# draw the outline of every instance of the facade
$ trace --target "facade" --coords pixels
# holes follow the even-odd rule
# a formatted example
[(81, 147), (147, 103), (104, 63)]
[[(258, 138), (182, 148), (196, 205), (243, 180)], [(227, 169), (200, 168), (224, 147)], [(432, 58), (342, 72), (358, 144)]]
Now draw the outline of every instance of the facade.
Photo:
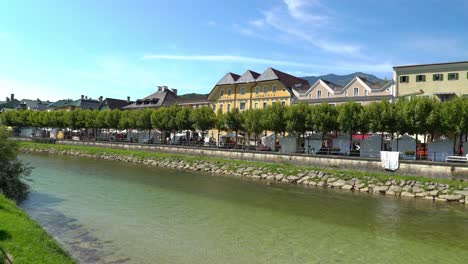
[(136, 102), (130, 104), (122, 108), (124, 110), (141, 110), (151, 108), (168, 107), (176, 103), (177, 97), (177, 89), (170, 89), (166, 86), (159, 86), (156, 92), (152, 94), (145, 97), (146, 98), (136, 100)]
[(394, 82), (390, 81), (382, 83), (373, 83), (369, 81), (365, 77), (356, 76), (344, 87), (326, 80), (320, 79), (316, 81), (311, 87), (293, 88), (294, 98), (293, 104), (303, 102), (310, 104), (320, 104), (324, 102), (331, 104), (341, 104), (350, 101), (354, 101), (364, 105), (372, 102), (384, 100), (393, 100), (395, 87)]
[(281, 103), (284, 105), (291, 105), (293, 93), (292, 90), (300, 87), (309, 86), (307, 81), (272, 68), (268, 68), (261, 74), (248, 70), (241, 76), (233, 73), (227, 73), (215, 86), (210, 93), (207, 98), (215, 112), (219, 109), (223, 112), (227, 112), (237, 107), (241, 111), (249, 109), (263, 109), (275, 102)]
[(397, 97), (419, 96), (434, 96), (442, 101), (450, 100), (456, 97), (468, 97), (468, 61), (459, 62), (432, 64), (417, 65), (399, 66), (393, 67), (394, 73), (394, 79), (396, 83)]

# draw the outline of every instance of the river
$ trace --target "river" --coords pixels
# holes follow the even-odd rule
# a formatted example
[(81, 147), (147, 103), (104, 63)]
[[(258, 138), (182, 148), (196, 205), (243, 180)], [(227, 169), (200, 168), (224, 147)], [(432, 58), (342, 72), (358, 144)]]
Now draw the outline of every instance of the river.
[(468, 263), (468, 208), (458, 204), (434, 203), (430, 201), (399, 198), (320, 188), (307, 188), (263, 183), (160, 168), (153, 168), (118, 162), (42, 154), (25, 154), (20, 157), (34, 167), (32, 174), (32, 192), (21, 206), (66, 248), (81, 263), (313, 263)]

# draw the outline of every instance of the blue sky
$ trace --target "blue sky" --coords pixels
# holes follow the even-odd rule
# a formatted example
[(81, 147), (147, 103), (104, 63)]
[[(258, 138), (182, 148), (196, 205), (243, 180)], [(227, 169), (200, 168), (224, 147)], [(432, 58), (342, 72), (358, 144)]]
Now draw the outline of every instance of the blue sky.
[(0, 100), (12, 93), (18, 98), (45, 99), (77, 98), (82, 94), (95, 98), (101, 95), (105, 97), (124, 98), (128, 95), (134, 99), (143, 97), (154, 91), (157, 85), (166, 85), (183, 93), (194, 92), (207, 93), (227, 71), (242, 74), (247, 68), (260, 72), (269, 66), (300, 76), (334, 73), (345, 74), (357, 71), (373, 73), (380, 77), (391, 78), (393, 65), (429, 63), (468, 60), (468, 1), (460, 0), (382, 1), (304, 0), (224, 1), (206, 0), (136, 1), (85, 0), (67, 1), (57, 0), (27, 1), (17, 0), (0, 2)]

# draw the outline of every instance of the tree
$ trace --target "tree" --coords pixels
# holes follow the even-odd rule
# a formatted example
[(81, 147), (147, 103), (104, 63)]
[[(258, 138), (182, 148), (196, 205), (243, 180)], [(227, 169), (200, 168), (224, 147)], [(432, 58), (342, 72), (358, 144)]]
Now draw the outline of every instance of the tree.
[[(192, 122), (191, 117), (192, 108), (186, 107), (178, 107), (177, 110), (173, 110), (175, 111), (175, 120), (176, 130), (181, 131), (185, 131), (189, 130), (189, 131), (193, 130)], [(188, 134), (190, 135), (190, 133), (185, 133)], [(189, 139), (191, 137), (189, 136), (188, 136)]]
[(202, 137), (204, 138), (206, 130), (207, 131), (215, 127), (216, 120), (216, 116), (212, 108), (205, 106), (203, 106), (199, 108), (195, 108), (191, 113), (190, 118), (194, 128), (199, 130), (202, 131)]
[(442, 123), (444, 128), (446, 132), (453, 136), (453, 150), (456, 154), (456, 139), (458, 134), (465, 132), (466, 126), (466, 122), (468, 122), (465, 118), (464, 107), (464, 103), (463, 99), (457, 98), (442, 104), (441, 113), (444, 118)]
[(338, 130), (338, 124), (337, 119), (338, 113), (336, 107), (325, 102), (317, 106), (312, 107), (311, 110), (310, 115), (308, 119), (313, 119), (308, 121), (308, 123), (313, 123), (318, 132), (322, 132), (322, 145), (324, 140), (325, 134), (334, 131)]
[(307, 123), (307, 119), (309, 111), (309, 106), (303, 103), (298, 104), (286, 108), (284, 115), (286, 122), (286, 130), (291, 133), (295, 133), (297, 137), (296, 145), (300, 148), (299, 143), (300, 135), (304, 135), (308, 128)]
[(250, 134), (254, 134), (255, 140), (255, 145), (258, 145), (258, 134), (260, 134), (266, 128), (264, 128), (262, 120), (264, 115), (264, 111), (259, 109), (248, 109), (242, 113), (243, 117), (242, 119), (243, 123), (242, 125), (246, 131)]
[(216, 116), (215, 127), (215, 128), (217, 131), (217, 145), (219, 148), (220, 138), (220, 131), (226, 131), (226, 117), (224, 113), (223, 115), (222, 109), (218, 109)]
[(337, 119), (339, 126), (341, 132), (349, 133), (350, 137), (349, 150), (350, 154), (352, 150), (352, 136), (359, 128), (360, 121), (359, 119), (363, 116), (361, 115), (362, 107), (360, 104), (351, 101), (341, 105), (338, 108), (338, 115)]
[(148, 131), (148, 140), (151, 140), (151, 129), (153, 128), (151, 119), (152, 113), (155, 111), (151, 109), (145, 109), (140, 112), (137, 120), (136, 123), (137, 128)]
[(0, 127), (0, 193), (3, 193), (7, 197), (14, 200), (19, 201), (24, 198), (25, 198), (29, 190), (29, 186), (25, 182), (30, 173), (31, 169), (23, 164), (17, 157), (18, 151), (18, 147), (17, 142), (9, 139), (10, 134), (5, 127)]
[(242, 116), (238, 108), (235, 108), (230, 111), (226, 113), (225, 121), (226, 123), (226, 127), (231, 130), (235, 132), (235, 148), (237, 148), (238, 140), (238, 135), (239, 131), (243, 129), (242, 125), (243, 121), (242, 120)]

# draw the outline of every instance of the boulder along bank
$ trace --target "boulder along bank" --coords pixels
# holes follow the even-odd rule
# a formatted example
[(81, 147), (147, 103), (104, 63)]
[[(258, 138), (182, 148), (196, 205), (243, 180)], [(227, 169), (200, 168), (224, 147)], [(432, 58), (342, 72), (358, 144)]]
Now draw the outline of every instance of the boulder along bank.
[(45, 153), (61, 155), (76, 156), (97, 159), (118, 161), (151, 166), (208, 173), (214, 175), (223, 175), (263, 181), (269, 184), (291, 184), (312, 187), (323, 187), (381, 195), (387, 195), (410, 198), (430, 200), (436, 202), (450, 202), (468, 204), (468, 188), (466, 184), (456, 182), (452, 184), (442, 183), (434, 179), (417, 180), (403, 179), (404, 176), (394, 177), (400, 179), (392, 179), (391, 174), (384, 180), (376, 176), (351, 176), (344, 173), (334, 173), (326, 172), (315, 169), (310, 170), (306, 167), (296, 167), (292, 169), (286, 165), (278, 165), (270, 166), (256, 162), (246, 162), (215, 159), (211, 160), (205, 159), (184, 158), (179, 156), (171, 156), (167, 153), (167, 157), (155, 155), (151, 158), (151, 153), (142, 157), (132, 154), (137, 151), (122, 151), (118, 153), (106, 152), (106, 149), (87, 151), (85, 147), (76, 147), (68, 149), (60, 149), (59, 147), (42, 145), (39, 147), (24, 145), (19, 149), (25, 153)]

